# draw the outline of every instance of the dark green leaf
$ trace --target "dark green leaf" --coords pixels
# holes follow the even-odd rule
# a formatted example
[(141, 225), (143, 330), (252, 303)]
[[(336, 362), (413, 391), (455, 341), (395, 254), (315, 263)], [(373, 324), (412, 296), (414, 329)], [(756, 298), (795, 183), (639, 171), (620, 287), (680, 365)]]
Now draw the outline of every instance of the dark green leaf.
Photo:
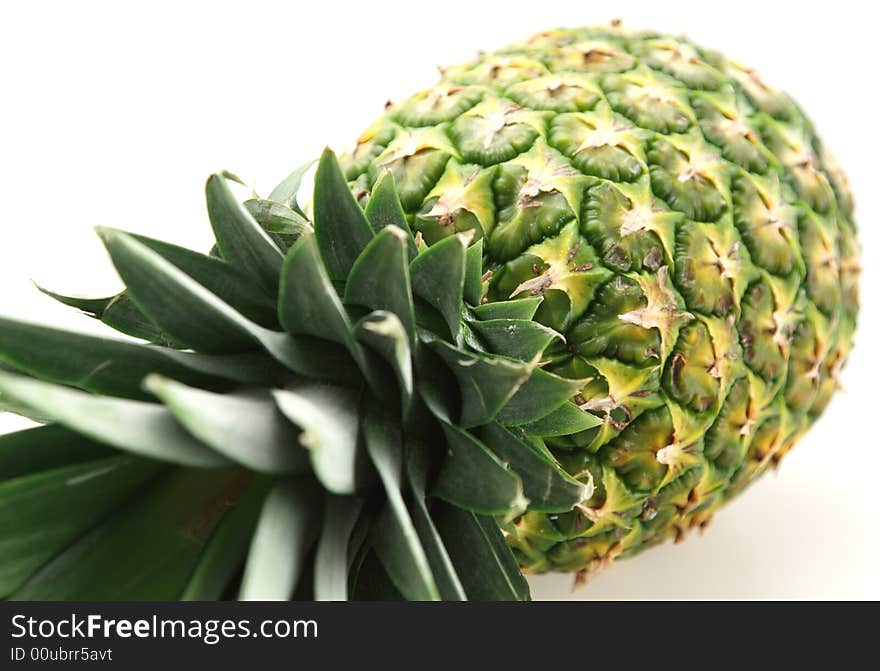
[(285, 600), (290, 598), (296, 587), (303, 569), (306, 558), (314, 542), (321, 514), (321, 502), (319, 490), (312, 481), (304, 478), (279, 480), (274, 486), (264, 503), (256, 530), (252, 540), (239, 596), (240, 600)]
[(268, 233), (293, 236), (297, 237), (312, 232), (311, 224), (305, 217), (284, 204), (270, 200), (256, 199), (246, 200), (243, 205), (261, 227)]
[(173, 469), (110, 518), (53, 559), (11, 596), (17, 600), (172, 600), (179, 597), (218, 521), (241, 492), (246, 475), (237, 469), (208, 471), (184, 469)]
[[(181, 365), (194, 372), (248, 385), (277, 386), (286, 383), (292, 376), (287, 368), (277, 366), (278, 360), (264, 351), (258, 351), (227, 355), (208, 355), (191, 352), (173, 350), (166, 348), (152, 348), (158, 350), (163, 357)], [(188, 384), (196, 384), (199, 380), (186, 375), (174, 374), (175, 378)], [(206, 384), (198, 386), (214, 387), (214, 385)]]
[(486, 303), (472, 308), (473, 313), (479, 320), (509, 319), (526, 320), (532, 320), (543, 299), (542, 295), (527, 298)]
[(549, 414), (533, 422), (521, 426), (522, 430), (529, 435), (544, 437), (570, 435), (593, 428), (602, 424), (602, 420), (589, 412), (582, 410), (573, 402), (565, 402)]
[(117, 295), (104, 298), (82, 298), (63, 295), (35, 285), (39, 291), (64, 304), (80, 310), (87, 315), (126, 335), (169, 347), (184, 348), (184, 344), (176, 341), (167, 334), (163, 333), (134, 303), (124, 292)]
[(192, 384), (214, 386), (222, 381), (223, 374), (231, 372), (231, 367), (224, 367), (219, 359), (179, 352), (170, 352), (164, 349), (42, 326), (0, 317), (0, 360), (6, 361), (17, 369), (53, 382), (75, 386), (95, 393), (132, 398), (147, 398), (140, 385), (147, 374), (155, 372), (174, 377)]
[(466, 244), (464, 236), (454, 235), (441, 240), (417, 256), (410, 264), (410, 271), (413, 293), (439, 311), (448, 326), (453, 342), (458, 343), (460, 339), (465, 273)]
[(42, 292), (67, 305), (82, 309), (89, 305), (94, 310), (85, 310), (85, 314), (101, 321), (106, 325), (115, 330), (126, 335), (169, 347), (182, 348), (186, 346), (164, 333), (145, 315), (139, 309), (125, 292), (105, 299), (83, 299), (66, 296), (37, 287)]
[(357, 339), (379, 355), (387, 362), (394, 372), (400, 389), (401, 408), (405, 417), (408, 413), (413, 400), (414, 388), (411, 351), (407, 334), (399, 319), (394, 313), (383, 311), (373, 311), (358, 322), (355, 329)]
[(299, 438), (300, 444), (308, 449), (315, 475), (327, 489), (336, 494), (354, 494), (359, 480), (358, 419), (358, 394), (351, 389), (315, 383), (302, 383), (283, 390), (274, 390), (273, 394), (280, 410), (303, 431)]
[(157, 463), (125, 456), (115, 456), (56, 469), (0, 483), (0, 597), (8, 596), (46, 562), (115, 510), (163, 468)]
[(147, 317), (140, 310), (124, 292), (116, 295), (104, 298), (82, 298), (60, 294), (46, 289), (35, 283), (36, 288), (44, 294), (66, 305), (80, 310), (87, 315), (101, 321), (112, 328), (127, 335), (170, 347), (184, 347), (184, 345), (175, 341), (166, 334), (162, 333), (156, 325)]
[(365, 210), (365, 214), (374, 231), (378, 232), (389, 226), (396, 226), (407, 233), (407, 248), (409, 260), (414, 258), (417, 252), (415, 242), (407, 221), (405, 213), (401, 204), (393, 175), (388, 172), (384, 172), (375, 183)]
[(562, 337), (558, 333), (534, 321), (507, 319), (494, 319), (482, 321), (475, 321), (470, 324), (473, 330), (481, 336), (488, 345), (487, 349), (495, 354), (522, 361), (529, 362), (538, 357), (553, 340)]
[(466, 265), (464, 289), (464, 300), (472, 306), (479, 306), (482, 300), (483, 290), (482, 284), (483, 268), (483, 240), (478, 240), (468, 248), (466, 256)]
[(461, 324), (463, 346), (477, 352), (492, 354), (487, 351), (486, 345), (483, 341), (473, 330), (470, 325), (471, 321), (466, 321)]
[(111, 302), (117, 298), (117, 296), (113, 296), (102, 298), (84, 298), (64, 295), (49, 290), (43, 287), (38, 284), (34, 283), (37, 289), (42, 293), (65, 305), (75, 308), (92, 317), (100, 319)]
[(98, 231), (111, 257), (131, 296), (142, 310), (164, 331), (195, 349), (211, 353), (237, 353), (253, 348), (254, 341), (242, 324), (245, 319), (208, 290), (131, 235), (102, 227)]
[(47, 425), (0, 435), (0, 482), (37, 472), (104, 458), (114, 454), (114, 450), (58, 425)]
[(580, 391), (586, 381), (561, 377), (547, 372), (537, 367), (497, 416), (498, 423), (509, 425), (518, 425), (530, 423), (546, 416)]
[(280, 183), (276, 186), (268, 196), (268, 200), (279, 202), (292, 207), (298, 210), (297, 196), (303, 177), (315, 162), (314, 159), (304, 163), (298, 167)]
[(358, 305), (373, 310), (387, 310), (397, 315), (412, 340), (415, 336), (415, 321), (412, 295), (410, 288), (409, 266), (405, 244), (407, 235), (398, 227), (387, 227), (377, 234), (358, 257), (351, 270), (346, 286), (343, 301), (348, 305)]
[(208, 212), (219, 250), (223, 258), (259, 285), (272, 296), (276, 295), (283, 261), (283, 254), (263, 229), (239, 202), (229, 188), (224, 178), (219, 175), (212, 175), (208, 180), (206, 186), (206, 195)]
[(101, 234), (119, 272), (139, 306), (165, 331), (186, 342), (192, 347), (206, 352), (239, 353), (259, 345), (291, 370), (307, 376), (347, 378), (351, 362), (328, 345), (306, 338), (294, 340), (287, 334), (266, 329), (250, 321), (174, 266), (128, 234), (101, 228)]
[(282, 325), (291, 335), (307, 335), (328, 339), (354, 349), (351, 323), (318, 255), (317, 247), (313, 235), (301, 237), (288, 251), (282, 273), (279, 307), (279, 313)]
[(322, 155), (315, 176), (314, 199), (315, 234), (322, 257), (332, 280), (342, 281), (346, 279), (357, 258), (373, 237), (373, 231), (364, 213), (352, 195), (335, 155), (327, 148)]
[(181, 428), (169, 410), (159, 405), (138, 401), (103, 397), (57, 385), (6, 373), (0, 373), (0, 392), (23, 404), (49, 416), (59, 423), (98, 441), (138, 455), (177, 464), (209, 468), (230, 465), (229, 460), (200, 443)]
[(427, 505), (428, 446), (420, 441), (411, 439), (406, 442), (405, 467), (413, 497), (411, 509), (413, 524), (421, 541), (442, 600), (447, 601), (463, 601), (467, 598), (458, 576), (441, 538), (430, 516)]
[(403, 457), (399, 422), (386, 415), (374, 406), (368, 410), (364, 423), (364, 431), (367, 450), (384, 486), (388, 503), (380, 515), (372, 540), (373, 548), (398, 590), (410, 600), (438, 600), (440, 596), (428, 560), (410, 516), (402, 494), (403, 479)]
[(435, 340), (430, 343), (433, 350), (442, 358), (452, 371), (459, 384), (461, 395), (461, 411), (460, 424), (465, 427), (481, 425), (492, 421), (528, 378), (533, 368), (532, 365), (482, 355), (458, 349), (442, 341)]
[(484, 601), (524, 601), (530, 598), (528, 584), (519, 569), (506, 541), (494, 520), (439, 502), (433, 511), (434, 520), (460, 576), (469, 599)]
[(152, 374), (145, 380), (145, 387), (157, 396), (191, 434), (224, 456), (254, 471), (276, 475), (291, 475), (308, 471), (309, 455), (298, 443), (299, 432), (280, 412), (268, 390), (246, 390), (219, 394), (189, 387), (173, 380)]
[(277, 309), (276, 305), (277, 285), (270, 291), (264, 290), (245, 273), (225, 261), (165, 242), (138, 235), (130, 236), (149, 248), (171, 263), (236, 310), (250, 319), (267, 327), (277, 326)]
[(320, 260), (314, 236), (308, 235), (299, 239), (289, 250), (282, 274), (279, 310), (281, 322), (289, 333), (296, 336), (304, 335), (329, 340), (343, 345), (356, 363), (361, 372), (378, 394), (380, 385), (372, 364), (356, 340), (350, 320)]
[(580, 483), (565, 472), (551, 455), (537, 449), (519, 434), (496, 424), (491, 424), (482, 428), (481, 437), (488, 448), (519, 475), (522, 481), (525, 496), (529, 499), (529, 510), (554, 513), (570, 511), (576, 506), (592, 496), (594, 486)]
[(118, 332), (163, 346), (180, 349), (186, 349), (187, 345), (160, 329), (140, 308), (131, 298), (127, 292), (123, 292), (112, 300), (101, 317), (103, 323)]
[(352, 590), (352, 599), (360, 601), (404, 601), (403, 597), (394, 585), (383, 566), (374, 552), (368, 549), (359, 560), (353, 568), (353, 574), (351, 578)]
[(354, 497), (345, 497), (327, 494), (325, 500), (322, 531), (317, 545), (314, 569), (314, 599), (318, 601), (345, 601), (348, 597), (348, 573), (349, 563), (348, 550), (352, 531), (362, 507), (362, 501)]
[(182, 601), (199, 601), (220, 599), (226, 590), (230, 582), (245, 563), (248, 550), (271, 480), (267, 478), (254, 477), (248, 484), (244, 494), (226, 513), (213, 532), (202, 553), (179, 598)]
[(352, 531), (349, 542), (349, 589), (352, 583), (351, 579), (355, 565), (359, 563), (367, 547), (369, 538), (373, 523), (376, 517), (376, 512), (372, 506), (364, 505), (361, 509), (360, 513)]
[(416, 347), (414, 359), (418, 384), (417, 391), (425, 405), (436, 418), (443, 422), (454, 423), (460, 413), (461, 395), (458, 381), (448, 366), (444, 364), (444, 359), (428, 347), (422, 346)]
[(448, 453), (430, 494), (466, 509), (485, 514), (511, 517), (524, 511), (528, 502), (524, 496), (522, 480), (501, 462), (496, 455), (472, 435), (455, 426), (444, 424), (443, 428), (447, 441)]
[(288, 334), (270, 331), (252, 324), (248, 326), (257, 342), (276, 359), (289, 369), (306, 377), (335, 383), (348, 384), (359, 378), (358, 368), (353, 358), (344, 348), (329, 341), (307, 336), (292, 337)]

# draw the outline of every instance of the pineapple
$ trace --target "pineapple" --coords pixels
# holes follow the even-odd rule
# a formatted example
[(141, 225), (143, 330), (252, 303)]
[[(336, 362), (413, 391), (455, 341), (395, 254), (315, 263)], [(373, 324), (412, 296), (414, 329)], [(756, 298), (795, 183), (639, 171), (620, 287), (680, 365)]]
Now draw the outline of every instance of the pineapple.
[(583, 578), (615, 560), (707, 524), (716, 509), (780, 459), (827, 405), (851, 346), (857, 310), (858, 253), (847, 181), (797, 106), (750, 70), (679, 38), (612, 28), (551, 31), (444, 72), (438, 85), (388, 108), (340, 162), (328, 149), (318, 163), (311, 203), (298, 201), (304, 165), (266, 196), (237, 202), (227, 173), (210, 177), (205, 192), (216, 245), (209, 255), (115, 229), (98, 231), (127, 289), (119, 295), (91, 300), (45, 292), (130, 337), (119, 340), (0, 318), (0, 408), (34, 418), (43, 425), (0, 437), (0, 596), (21, 599), (140, 599), (289, 598), (526, 599), (524, 572), (565, 571)]

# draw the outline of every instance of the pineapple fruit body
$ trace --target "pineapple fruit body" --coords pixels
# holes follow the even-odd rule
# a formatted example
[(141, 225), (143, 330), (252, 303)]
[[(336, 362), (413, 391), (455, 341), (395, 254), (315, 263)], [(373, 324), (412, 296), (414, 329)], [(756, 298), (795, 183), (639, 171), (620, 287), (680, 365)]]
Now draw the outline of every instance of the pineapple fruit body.
[(542, 436), (541, 441), (572, 477), (596, 483), (592, 498), (569, 512), (553, 515), (531, 510), (503, 527), (518, 561), (527, 571), (592, 571), (662, 540), (706, 525), (715, 510), (780, 460), (828, 404), (851, 346), (857, 311), (858, 250), (847, 181), (800, 108), (745, 67), (675, 36), (626, 32), (616, 26), (606, 29), (553, 30), (443, 72), (439, 84), (387, 108), (343, 161), (353, 192), (365, 202), (381, 174), (394, 175), (410, 226), (429, 246), (452, 234), (468, 232), (484, 243), (483, 303), (542, 297), (535, 319), (565, 335), (543, 354), (544, 370), (583, 382), (575, 403), (602, 421), (588, 431)]

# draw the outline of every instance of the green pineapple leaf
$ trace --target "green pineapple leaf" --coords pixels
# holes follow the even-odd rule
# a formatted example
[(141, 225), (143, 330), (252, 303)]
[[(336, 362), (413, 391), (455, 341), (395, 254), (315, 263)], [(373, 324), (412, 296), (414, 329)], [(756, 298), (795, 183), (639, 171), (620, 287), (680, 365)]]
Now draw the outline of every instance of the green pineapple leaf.
[(316, 174), (314, 196), (315, 234), (323, 261), (332, 280), (341, 281), (346, 279), (357, 258), (373, 237), (374, 233), (363, 211), (355, 200), (350, 191), (335, 155), (328, 149), (322, 154)]
[(328, 493), (325, 498), (323, 521), (315, 555), (314, 570), (314, 599), (320, 601), (345, 601), (348, 597), (348, 574), (350, 562), (349, 551), (350, 539), (364, 502), (352, 496), (340, 496)]
[[(414, 401), (414, 376), (410, 341), (402, 323), (394, 313), (377, 310), (368, 314), (355, 325), (355, 338), (378, 354), (394, 372), (400, 392), (401, 409), (404, 417), (408, 415)], [(378, 395), (383, 399), (386, 395), (380, 389)], [(375, 379), (375, 375), (371, 370), (369, 379)], [(374, 383), (374, 388), (381, 385)]]
[(297, 202), (297, 197), (303, 178), (316, 161), (310, 160), (299, 166), (270, 192), (268, 196), (268, 200), (277, 202), (289, 206), (301, 215), (303, 214)]
[(99, 319), (101, 319), (103, 315), (111, 303), (119, 298), (119, 296), (113, 296), (101, 298), (89, 298), (69, 296), (54, 292), (34, 282), (34, 286), (42, 293), (65, 305), (75, 308), (89, 316)]
[(225, 261), (158, 240), (134, 234), (130, 234), (133, 239), (144, 245), (175, 266), (226, 303), (251, 320), (269, 328), (277, 327), (278, 323), (276, 295), (277, 287), (271, 292), (267, 292), (248, 280), (247, 275)]
[(356, 305), (372, 310), (384, 310), (394, 313), (406, 330), (411, 340), (415, 340), (415, 318), (410, 283), (405, 233), (397, 227), (387, 227), (377, 234), (358, 257), (352, 267), (343, 298), (345, 305)]
[(286, 236), (298, 237), (312, 232), (311, 224), (302, 214), (282, 203), (269, 200), (255, 198), (244, 201), (243, 206), (254, 219), (267, 233)]
[(0, 482), (61, 467), (102, 459), (116, 454), (113, 449), (59, 425), (49, 424), (0, 435)]
[(220, 255), (234, 267), (253, 279), (256, 283), (272, 295), (277, 293), (283, 259), (283, 255), (269, 236), (251, 215), (243, 205), (239, 203), (229, 188), (224, 177), (220, 175), (212, 175), (208, 180), (206, 186), (207, 209)]
[(410, 264), (410, 271), (413, 293), (437, 310), (444, 318), (453, 343), (460, 344), (466, 257), (466, 242), (463, 236), (451, 236), (432, 246), (414, 258)]
[(169, 410), (153, 403), (93, 395), (88, 393), (7, 373), (0, 373), (0, 393), (7, 395), (22, 404), (48, 416), (65, 426), (95, 440), (133, 454), (176, 464), (206, 468), (230, 466), (230, 460), (205, 446), (181, 428)]
[(440, 502), (435, 508), (434, 519), (454, 564), (460, 567), (459, 573), (469, 600), (484, 601), (524, 601), (530, 598), (528, 584), (520, 572), (509, 547), (496, 523), (490, 518)]
[(151, 348), (124, 341), (77, 333), (8, 319), (0, 317), (0, 359), (22, 371), (45, 379), (102, 394), (137, 399), (148, 398), (141, 386), (142, 379), (151, 372), (168, 375), (192, 384), (209, 387), (222, 387), (224, 378), (242, 382), (270, 383), (273, 376), (258, 373), (256, 367), (249, 367), (243, 362), (191, 353), (173, 352), (163, 348)]
[(498, 423), (516, 426), (536, 421), (546, 416), (580, 391), (584, 384), (583, 380), (564, 378), (539, 368), (535, 368), (529, 377), (519, 388), (502, 410), (497, 415)]
[(365, 416), (364, 431), (367, 450), (385, 489), (387, 500), (374, 533), (373, 548), (395, 586), (407, 598), (413, 600), (436, 600), (440, 597), (429, 562), (411, 518), (402, 494), (403, 480), (403, 454), (402, 437), (398, 429), (399, 423), (386, 416), (378, 408), (370, 407)]
[[(447, 441), (449, 453), (435, 482), (431, 494), (465, 509), (488, 515), (512, 517), (524, 511), (529, 502), (524, 496), (522, 480), (479, 440), (467, 432), (453, 425), (443, 423), (442, 428)], [(471, 477), (464, 476), (471, 473)]]
[(532, 320), (543, 300), (542, 295), (533, 297), (481, 304), (472, 308), (472, 312), (479, 320)]
[(489, 424), (481, 430), (480, 435), (485, 445), (503, 462), (507, 464), (522, 480), (524, 495), (529, 501), (529, 509), (552, 513), (567, 512), (591, 497), (593, 493), (592, 479), (586, 485), (569, 476), (552, 456), (532, 446), (522, 435), (515, 431), (496, 424)]
[(579, 408), (574, 402), (565, 402), (550, 413), (532, 422), (519, 426), (525, 433), (532, 436), (545, 437), (572, 435), (594, 428), (602, 424), (602, 420), (596, 416)]
[(354, 494), (362, 477), (363, 468), (359, 463), (362, 459), (359, 438), (358, 394), (354, 390), (324, 384), (303, 383), (272, 392), (279, 409), (284, 415), (301, 429), (299, 443), (307, 449), (317, 478), (330, 492), (341, 495)]
[(326, 338), (345, 346), (354, 354), (356, 348), (353, 343), (352, 326), (340, 300), (320, 259), (314, 236), (303, 236), (288, 251), (281, 279), (281, 291), (279, 301), (279, 311), (281, 322), (287, 332), (293, 335), (307, 335)]
[(252, 539), (239, 596), (240, 600), (287, 600), (292, 596), (318, 532), (321, 515), (321, 499), (318, 488), (308, 478), (290, 478), (277, 481), (269, 493), (263, 505), (257, 526)]
[(526, 320), (510, 319), (475, 320), (470, 326), (487, 344), (487, 349), (509, 358), (525, 362), (533, 361), (539, 355), (556, 339), (561, 338), (560, 334), (553, 330), (536, 322)]
[(402, 207), (393, 176), (388, 173), (383, 173), (373, 187), (371, 195), (364, 212), (367, 219), (376, 233), (389, 226), (394, 226), (406, 232), (407, 236), (406, 244), (409, 260), (413, 259), (417, 253), (417, 247)]
[(464, 299), (469, 305), (477, 306), (481, 304), (483, 293), (482, 281), (483, 275), (483, 240), (480, 239), (475, 242), (467, 249), (466, 260), (465, 280), (463, 290)]
[(430, 344), (433, 350), (442, 358), (452, 371), (458, 382), (461, 395), (461, 415), (459, 421), (464, 428), (486, 424), (494, 420), (520, 387), (530, 376), (533, 366), (505, 359), (481, 357), (471, 352), (456, 348), (441, 340), (432, 340)]
[(442, 539), (431, 517), (428, 507), (428, 491), (429, 449), (425, 442), (410, 438), (406, 440), (405, 459), (405, 468), (407, 477), (413, 496), (413, 504), (410, 511), (413, 523), (425, 552), (441, 598), (446, 601), (462, 601), (467, 599), (454, 565), (445, 547)]
[(0, 596), (7, 597), (15, 593), (32, 574), (101, 521), (110, 516), (132, 496), (164, 468), (160, 463), (117, 454), (113, 456), (58, 467), (5, 480), (0, 483), (0, 553), (3, 560), (0, 569)]
[(200, 601), (221, 599), (228, 585), (245, 563), (252, 536), (271, 482), (268, 478), (254, 477), (247, 485), (247, 489), (238, 501), (223, 517), (206, 543), (194, 569), (180, 595), (180, 601)]
[(232, 313), (225, 303), (178, 268), (129, 234), (102, 227), (98, 232), (130, 294), (139, 307), (164, 331), (198, 351), (221, 354), (240, 353), (253, 347), (253, 338), (243, 326), (244, 318)]
[(218, 523), (237, 500), (247, 475), (236, 469), (206, 471), (176, 468), (161, 475), (136, 497), (131, 498), (102, 522), (54, 556), (10, 596), (16, 600), (83, 600), (87, 598), (99, 600), (118, 600), (124, 598), (143, 600), (171, 600), (179, 598), (198, 562), (199, 557)]
[(154, 374), (145, 379), (144, 386), (162, 402), (186, 430), (209, 447), (229, 459), (256, 472), (282, 476), (308, 472), (309, 453), (298, 445), (299, 432), (279, 411), (270, 393), (266, 389), (242, 390), (220, 394), (189, 387), (173, 380)]
[(114, 298), (100, 317), (100, 321), (114, 330), (136, 338), (146, 340), (164, 347), (179, 349), (187, 349), (186, 345), (169, 334), (161, 330), (135, 303), (127, 293), (123, 292)]

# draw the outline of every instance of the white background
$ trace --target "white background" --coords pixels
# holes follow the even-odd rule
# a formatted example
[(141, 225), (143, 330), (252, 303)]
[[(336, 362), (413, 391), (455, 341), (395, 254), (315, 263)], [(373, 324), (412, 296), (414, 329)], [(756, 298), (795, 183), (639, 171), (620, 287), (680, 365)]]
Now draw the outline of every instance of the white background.
[[(627, 26), (681, 33), (757, 68), (766, 79), (798, 99), (849, 173), (857, 200), (864, 256), (863, 305), (857, 347), (844, 376), (846, 391), (781, 466), (720, 514), (703, 538), (693, 537), (680, 546), (666, 545), (615, 566), (572, 595), (567, 575), (532, 579), (535, 598), (880, 598), (880, 496), (880, 453), (878, 352), (878, 219), (880, 215), (878, 155), (877, 22), (868, 2), (805, 3), (733, 2), (438, 2), (172, 2), (79, 2), (2, 2), (0, 20), (0, 313), (87, 329), (99, 326), (40, 295), (30, 284), (31, 277), (50, 288), (83, 295), (105, 295), (120, 286), (91, 230), (94, 225), (116, 226), (204, 249), (210, 232), (201, 195), (205, 176), (222, 167), (236, 172), (265, 193), (300, 162), (319, 153), (326, 143), (341, 151), (380, 113), (384, 104), (432, 84), (436, 65), (454, 63), (549, 27), (604, 23), (618, 15)], [(0, 414), (0, 432), (22, 426), (21, 420)]]

